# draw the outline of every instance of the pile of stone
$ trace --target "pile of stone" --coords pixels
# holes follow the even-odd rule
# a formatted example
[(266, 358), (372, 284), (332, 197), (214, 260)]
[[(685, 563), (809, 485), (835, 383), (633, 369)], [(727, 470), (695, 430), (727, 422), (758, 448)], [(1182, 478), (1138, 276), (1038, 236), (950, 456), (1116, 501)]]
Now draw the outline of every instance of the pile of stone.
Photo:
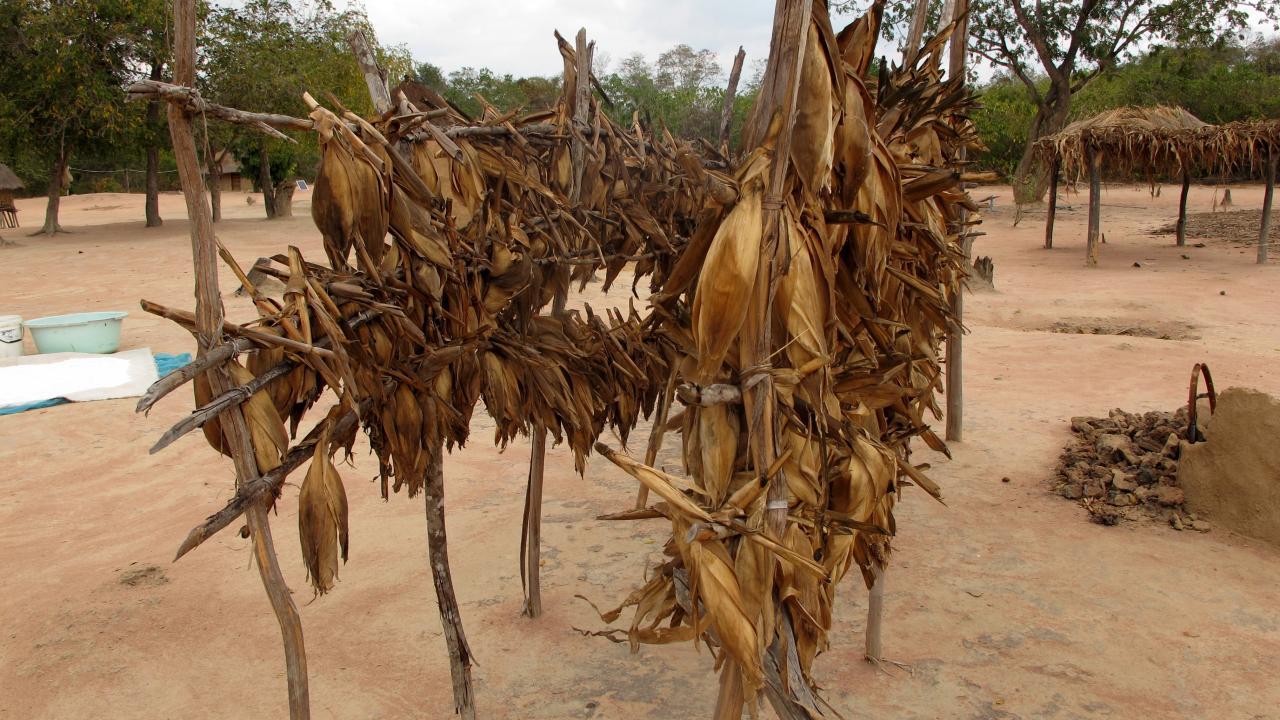
[(1062, 453), (1056, 473), (1055, 491), (1065, 498), (1081, 502), (1095, 521), (1109, 526), (1137, 515), (1162, 519), (1178, 529), (1208, 530), (1208, 524), (1185, 510), (1183, 490), (1178, 486), (1178, 462), (1187, 427), (1187, 411), (1183, 408), (1174, 413), (1165, 412), (1131, 413), (1116, 409), (1106, 417), (1073, 417), (1071, 423), (1075, 437)]

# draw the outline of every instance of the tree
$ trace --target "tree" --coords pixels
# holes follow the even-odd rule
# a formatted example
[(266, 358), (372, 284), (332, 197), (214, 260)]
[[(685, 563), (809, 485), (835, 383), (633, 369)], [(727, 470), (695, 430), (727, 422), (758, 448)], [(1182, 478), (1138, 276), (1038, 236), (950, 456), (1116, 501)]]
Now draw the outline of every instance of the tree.
[[(163, 80), (170, 62), (171, 49), (167, 37), (167, 2), (163, 0), (136, 0), (130, 32), (132, 42), (131, 63), (145, 69), (148, 79)], [(145, 227), (158, 227), (162, 225), (159, 209), (159, 171), (161, 150), (168, 144), (167, 127), (161, 101), (152, 99), (147, 105), (141, 128), (140, 139), (145, 149)]]
[[(367, 114), (373, 112), (365, 83), (347, 47), (346, 37), (352, 30), (363, 30), (372, 42), (373, 30), (363, 10), (357, 6), (339, 11), (331, 0), (304, 2), (281, 0), (247, 0), (240, 4), (213, 8), (204, 43), (203, 74), (204, 92), (212, 101), (252, 111), (305, 115), (308, 111), (301, 98), (304, 90), (320, 97), (332, 92), (351, 111)], [(228, 144), (243, 166), (257, 170), (256, 182), (263, 195), (267, 218), (288, 216), (295, 171), (301, 166), (314, 163), (319, 151), (311, 134), (296, 135), (296, 147), (258, 134), (239, 132)], [(403, 48), (378, 49), (379, 59), (390, 77), (401, 77), (414, 69)]]
[[(970, 0), (970, 51), (1019, 81), (1036, 109), (1014, 179), (1015, 193), (1020, 203), (1040, 199), (1046, 186), (1044, 172), (1034, 166), (1033, 143), (1039, 138), (1063, 128), (1071, 111), (1074, 96), (1149, 43), (1204, 44), (1247, 28), (1262, 18), (1275, 25), (1280, 0), (1058, 0), (1050, 3), (1037, 0)], [(912, 1), (890, 0), (885, 22), (900, 33), (907, 23)]]
[(0, 122), (10, 144), (23, 144), (42, 159), (48, 169), (48, 200), (45, 221), (39, 233), (50, 234), (63, 231), (58, 221), (59, 201), (68, 184), (70, 159), (77, 151), (85, 150), (118, 134), (128, 121), (121, 89), (131, 76), (129, 57), (131, 24), (141, 5), (134, 0), (10, 0), (0, 3), (0, 87), (4, 87), (6, 114)]
[(664, 89), (694, 90), (707, 87), (719, 80), (723, 72), (714, 52), (707, 49), (695, 51), (688, 44), (678, 44), (669, 50), (660, 54), (655, 67), (657, 84)]

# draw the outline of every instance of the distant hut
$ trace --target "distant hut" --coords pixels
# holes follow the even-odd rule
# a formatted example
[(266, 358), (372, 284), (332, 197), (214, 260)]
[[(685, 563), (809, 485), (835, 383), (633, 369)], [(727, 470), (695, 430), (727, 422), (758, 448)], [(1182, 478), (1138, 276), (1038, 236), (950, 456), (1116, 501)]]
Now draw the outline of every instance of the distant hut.
[(1186, 245), (1186, 205), (1192, 176), (1245, 174), (1264, 177), (1267, 185), (1258, 250), (1258, 262), (1266, 262), (1271, 210), (1277, 163), (1280, 158), (1280, 121), (1271, 120), (1209, 125), (1180, 107), (1120, 107), (1070, 124), (1060, 132), (1038, 140), (1035, 149), (1052, 171), (1046, 230), (1045, 247), (1051, 249), (1059, 178), (1064, 177), (1072, 181), (1088, 176), (1090, 186), (1087, 264), (1096, 266), (1100, 235), (1100, 180), (1103, 173), (1131, 177), (1137, 172), (1153, 178), (1158, 175), (1181, 177), (1182, 183), (1177, 226), (1177, 245)]
[(14, 192), (26, 187), (20, 178), (7, 166), (0, 162), (0, 228), (18, 228), (17, 210), (14, 201)]
[(1045, 248), (1052, 248), (1053, 233), (1059, 177), (1065, 177), (1073, 181), (1088, 176), (1090, 185), (1089, 224), (1087, 247), (1087, 265), (1097, 264), (1100, 233), (1100, 179), (1104, 170), (1110, 174), (1129, 175), (1137, 171), (1153, 176), (1160, 174), (1181, 176), (1183, 180), (1179, 228), (1185, 227), (1185, 204), (1192, 172), (1201, 160), (1202, 133), (1213, 127), (1181, 108), (1159, 106), (1117, 108), (1072, 123), (1059, 132), (1038, 140), (1036, 150), (1052, 170), (1046, 230)]

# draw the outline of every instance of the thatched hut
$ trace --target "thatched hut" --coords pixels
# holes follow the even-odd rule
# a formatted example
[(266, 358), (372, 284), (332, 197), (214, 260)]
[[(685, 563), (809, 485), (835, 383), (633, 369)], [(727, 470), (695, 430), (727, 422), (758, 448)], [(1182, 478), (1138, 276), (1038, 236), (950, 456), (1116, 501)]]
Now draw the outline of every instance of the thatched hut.
[(1280, 120), (1255, 121), (1210, 125), (1180, 107), (1121, 107), (1072, 123), (1058, 133), (1038, 140), (1035, 150), (1051, 169), (1051, 184), (1044, 247), (1052, 248), (1057, 192), (1060, 177), (1074, 182), (1088, 175), (1090, 189), (1087, 264), (1096, 266), (1100, 235), (1100, 182), (1102, 173), (1131, 177), (1138, 172), (1152, 178), (1158, 175), (1182, 177), (1176, 244), (1185, 246), (1186, 204), (1192, 176), (1247, 174), (1265, 176), (1267, 188), (1259, 246), (1259, 262), (1265, 262), (1277, 153), (1280, 142)]
[(18, 228), (17, 212), (13, 195), (17, 190), (23, 189), (25, 185), (17, 175), (6, 165), (0, 162), (0, 228)]
[(1180, 218), (1185, 218), (1185, 203), (1193, 161), (1203, 156), (1198, 152), (1198, 138), (1204, 129), (1212, 127), (1181, 108), (1158, 106), (1149, 108), (1131, 107), (1116, 108), (1072, 123), (1061, 131), (1038, 141), (1035, 149), (1051, 168), (1051, 182), (1046, 229), (1045, 247), (1051, 249), (1059, 179), (1064, 176), (1073, 182), (1087, 175), (1090, 183), (1089, 226), (1087, 249), (1087, 264), (1096, 265), (1100, 233), (1100, 180), (1104, 166), (1109, 173), (1130, 175), (1138, 169), (1148, 174), (1175, 174), (1184, 177)]

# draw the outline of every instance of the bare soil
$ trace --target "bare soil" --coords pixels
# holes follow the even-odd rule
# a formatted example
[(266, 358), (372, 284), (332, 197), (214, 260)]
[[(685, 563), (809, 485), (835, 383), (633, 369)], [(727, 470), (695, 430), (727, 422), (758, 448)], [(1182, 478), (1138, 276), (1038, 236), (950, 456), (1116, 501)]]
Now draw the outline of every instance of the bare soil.
[[(1174, 217), (1178, 192), (1108, 186), (1100, 268), (1084, 268), (1084, 199), (1064, 198), (1054, 251), (1043, 250), (1043, 213), (1027, 213), (1015, 228), (1009, 189), (1002, 187), (975, 249), (996, 261), (996, 291), (971, 295), (967, 305), (965, 442), (953, 444), (954, 460), (919, 451), (945, 489), (947, 507), (911, 491), (900, 506), (894, 560), (887, 577), (885, 655), (914, 665), (914, 674), (881, 672), (862, 661), (866, 591), (850, 582), (839, 597), (831, 649), (815, 663), (816, 679), (846, 718), (1280, 718), (1280, 550), (1229, 532), (1181, 533), (1139, 522), (1109, 527), (1086, 521), (1086, 510), (1051, 493), (1055, 462), (1070, 437), (1070, 417), (1173, 409), (1184, 401), (1191, 364), (1208, 361), (1220, 387), (1241, 384), (1280, 396), (1280, 269), (1254, 265), (1252, 248), (1177, 248), (1150, 229)], [(8, 590), (0, 596), (0, 718), (169, 718), (285, 717), (286, 699), (279, 636), (244, 541), (231, 528), (174, 565), (170, 558), (187, 531), (231, 496), (232, 468), (195, 434), (154, 457), (146, 448), (191, 407), (184, 392), (142, 418), (129, 400), (66, 405), (0, 419), (0, 547)], [(464, 623), (476, 658), (478, 706), (484, 718), (693, 718), (709, 716), (717, 692), (709, 655), (686, 645), (630, 650), (576, 631), (601, 629), (597, 616), (576, 594), (605, 604), (623, 599), (661, 548), (662, 524), (597, 521), (596, 516), (630, 507), (636, 488), (628, 477), (596, 457), (580, 479), (563, 447), (549, 451), (544, 524), (543, 617), (535, 622), (520, 617), (519, 538), (528, 445), (516, 442), (502, 454), (488, 444), (493, 428), (479, 418), (470, 445), (446, 460), (450, 548)], [(351, 558), (334, 593), (312, 600), (296, 541), (296, 487), (287, 487), (273, 526), (285, 573), (303, 607), (315, 718), (451, 717), (449, 672), (425, 557), (425, 529), (420, 501), (378, 499), (374, 464), (361, 443), (354, 467), (341, 467), (351, 504)], [(163, 196), (164, 227), (144, 230), (141, 195), (67, 197), (61, 222), (74, 234), (22, 240), (0, 256), (0, 312), (32, 317), (69, 311), (136, 308), (140, 297), (187, 308), (192, 303), (190, 249), (180, 196)], [(245, 264), (295, 243), (310, 258), (324, 257), (301, 192), (293, 220), (263, 221), (260, 207), (228, 193), (219, 235)], [(1167, 321), (1195, 325), (1196, 340), (1051, 332), (1030, 327), (1080, 317), (1154, 327)], [(191, 350), (191, 338), (168, 322), (134, 312), (125, 322), (124, 346), (171, 352)], [(224, 298), (233, 317), (251, 316), (247, 301), (229, 296), (235, 281), (223, 273)], [(1260, 208), (1260, 187), (1233, 187), (1237, 208)], [(39, 226), (42, 200), (18, 201), (25, 227)], [(1208, 211), (1213, 190), (1193, 187), (1192, 210)], [(633, 434), (632, 449), (641, 452), (647, 431)], [(623, 288), (609, 302), (628, 301)]]

